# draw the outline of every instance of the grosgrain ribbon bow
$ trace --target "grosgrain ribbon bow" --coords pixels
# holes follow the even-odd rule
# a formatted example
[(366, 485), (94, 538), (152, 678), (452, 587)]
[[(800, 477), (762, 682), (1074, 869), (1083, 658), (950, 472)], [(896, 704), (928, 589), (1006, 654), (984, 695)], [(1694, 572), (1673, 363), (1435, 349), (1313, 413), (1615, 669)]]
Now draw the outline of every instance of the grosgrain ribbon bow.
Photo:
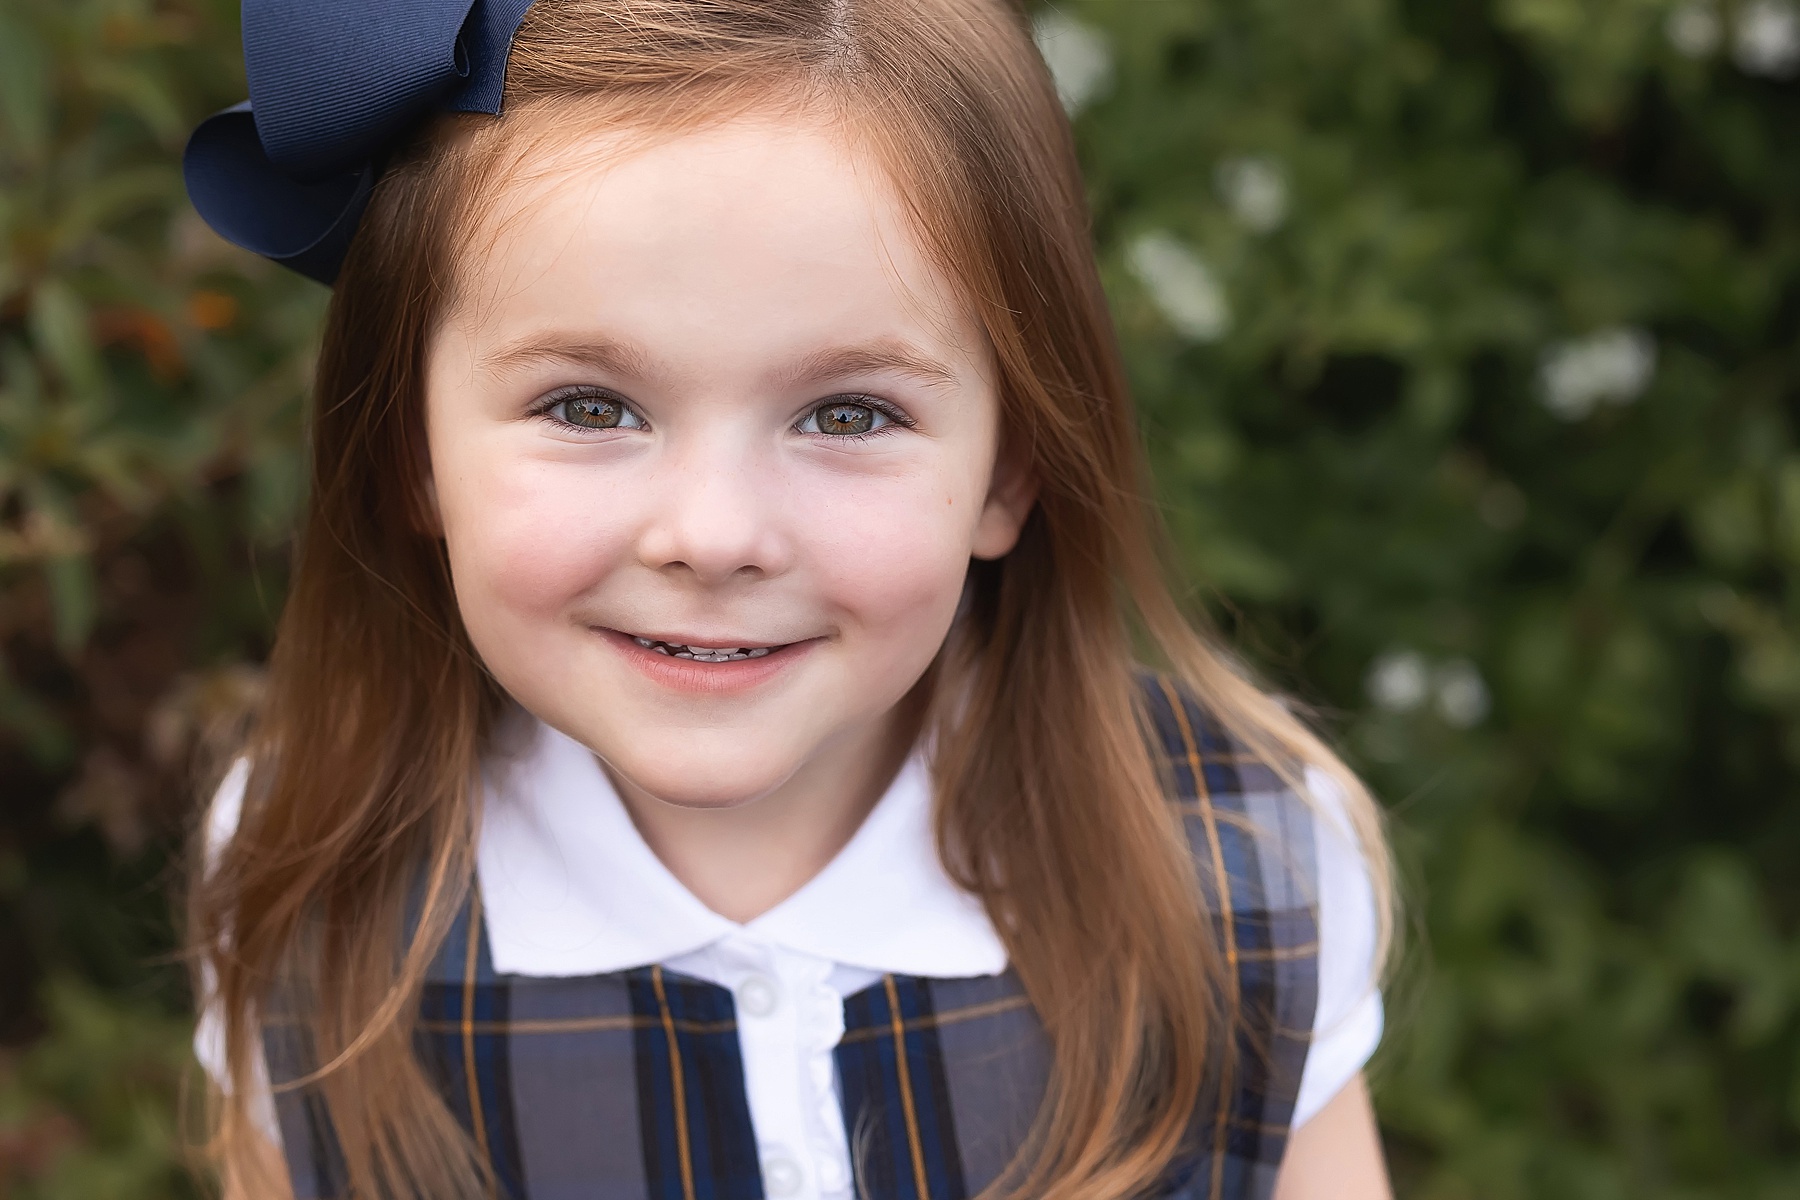
[(243, 0), (242, 29), (250, 99), (205, 119), (190, 137), (182, 162), (192, 204), (212, 228), (228, 240), (327, 284), (333, 283), (390, 146), (433, 110), (498, 113), (510, 43), (533, 0)]

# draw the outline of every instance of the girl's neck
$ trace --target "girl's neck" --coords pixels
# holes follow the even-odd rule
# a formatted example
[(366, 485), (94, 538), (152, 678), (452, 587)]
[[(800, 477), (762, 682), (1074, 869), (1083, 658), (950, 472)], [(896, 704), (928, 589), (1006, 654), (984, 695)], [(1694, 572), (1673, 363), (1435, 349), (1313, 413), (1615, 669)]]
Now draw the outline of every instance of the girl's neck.
[(775, 791), (752, 801), (721, 809), (689, 808), (666, 803), (609, 770), (618, 792), (645, 842), (674, 876), (709, 909), (742, 925), (777, 906), (817, 875), (842, 850), (877, 803), (908, 754), (921, 726), (919, 707), (910, 697), (852, 739), (841, 740), (826, 754), (807, 763)]

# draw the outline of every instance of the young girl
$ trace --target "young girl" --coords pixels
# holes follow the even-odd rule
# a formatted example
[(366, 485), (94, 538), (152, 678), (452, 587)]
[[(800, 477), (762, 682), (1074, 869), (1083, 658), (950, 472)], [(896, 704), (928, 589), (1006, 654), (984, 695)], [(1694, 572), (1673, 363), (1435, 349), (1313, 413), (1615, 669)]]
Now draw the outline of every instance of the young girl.
[(335, 286), (318, 374), (309, 505), (255, 738), (219, 793), (191, 910), (207, 1005), (199, 1046), (218, 1087), (218, 1161), (232, 1195), (670, 1200), (1385, 1196), (1387, 1184), (1360, 1074), (1377, 1038), (1387, 873), (1373, 805), (1330, 751), (1191, 632), (1163, 579), (1136, 431), (1092, 254), (1070, 131), (1020, 15), (995, 0), (248, 0), (243, 13), (252, 102), (203, 125), (186, 159), (195, 204), (224, 235)]

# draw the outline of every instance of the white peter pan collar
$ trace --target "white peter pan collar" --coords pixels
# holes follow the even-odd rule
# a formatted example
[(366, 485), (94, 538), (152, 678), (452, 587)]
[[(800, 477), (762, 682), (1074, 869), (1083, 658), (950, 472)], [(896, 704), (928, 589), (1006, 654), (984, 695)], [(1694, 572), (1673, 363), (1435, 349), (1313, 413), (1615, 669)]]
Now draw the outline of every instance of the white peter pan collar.
[(775, 908), (743, 926), (711, 911), (671, 874), (645, 843), (595, 756), (587, 748), (539, 722), (518, 754), (490, 764), (476, 868), (495, 970), (501, 973), (561, 977), (607, 973), (665, 962), (737, 934), (841, 965), (878, 972), (942, 978), (997, 974), (1007, 967), (1006, 951), (980, 903), (949, 880), (939, 861), (932, 826), (929, 769), (919, 752), (910, 757), (849, 843), (818, 875)]

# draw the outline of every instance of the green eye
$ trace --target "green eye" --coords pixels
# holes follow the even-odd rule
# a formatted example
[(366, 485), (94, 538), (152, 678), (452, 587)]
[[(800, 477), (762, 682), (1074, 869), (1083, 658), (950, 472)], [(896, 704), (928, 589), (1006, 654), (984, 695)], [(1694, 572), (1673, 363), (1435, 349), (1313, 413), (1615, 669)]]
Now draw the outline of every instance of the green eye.
[(878, 417), (884, 416), (869, 406), (856, 403), (840, 401), (823, 405), (814, 412), (817, 431), (823, 434), (836, 435), (858, 435), (870, 432), (877, 426)]
[(579, 428), (600, 430), (624, 427), (636, 427), (642, 423), (627, 406), (618, 398), (597, 394), (568, 397), (559, 400), (547, 410), (554, 419)]

